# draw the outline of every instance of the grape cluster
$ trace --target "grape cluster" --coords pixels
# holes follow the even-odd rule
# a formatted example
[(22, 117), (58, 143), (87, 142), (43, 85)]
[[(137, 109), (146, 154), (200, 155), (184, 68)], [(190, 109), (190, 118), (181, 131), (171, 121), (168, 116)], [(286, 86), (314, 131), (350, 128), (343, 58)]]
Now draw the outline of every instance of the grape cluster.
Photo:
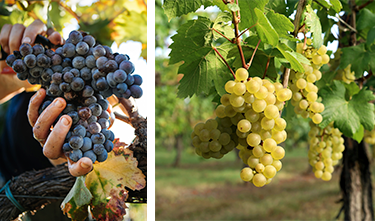
[(349, 64), (346, 68), (342, 70), (338, 70), (337, 73), (336, 77), (335, 78), (339, 80), (341, 80), (346, 83), (349, 84), (352, 82), (354, 82), (355, 78), (355, 72), (353, 71), (351, 71), (351, 64)]
[[(311, 46), (307, 46), (302, 43), (297, 43), (297, 52), (300, 53), (310, 60), (310, 64), (303, 64), (305, 72), (303, 73), (299, 72), (291, 71), (289, 85), (293, 93), (291, 104), (295, 107), (294, 110), (296, 114), (300, 115), (304, 118), (311, 118), (314, 123), (317, 124), (321, 123), (323, 119), (320, 113), (324, 111), (324, 105), (318, 101), (318, 87), (314, 83), (322, 78), (322, 74), (319, 70), (322, 65), (329, 63), (329, 56), (326, 54), (327, 50), (325, 46), (323, 45), (317, 50)], [(308, 39), (307, 44), (311, 44), (311, 39)]]
[[(235, 74), (236, 79), (228, 81), (225, 85), (225, 90), (229, 93), (224, 95), (220, 98), (221, 103), (216, 109), (217, 132), (212, 132), (218, 139), (219, 146), (214, 150), (220, 151), (220, 157), (231, 150), (234, 145), (240, 150), (239, 155), (245, 164), (250, 165), (241, 171), (241, 178), (245, 181), (252, 182), (256, 187), (261, 187), (270, 182), (282, 165), (280, 161), (285, 155), (284, 149), (279, 144), (286, 140), (287, 135), (285, 130), (286, 122), (280, 115), (279, 111), (283, 110), (285, 101), (290, 100), (292, 96), (292, 92), (288, 89), (283, 87), (281, 83), (272, 83), (268, 80), (256, 77), (249, 79), (247, 70), (243, 68), (239, 68)], [(206, 144), (201, 146), (203, 139), (213, 143), (214, 139), (210, 132), (212, 119), (207, 123), (200, 123), (194, 128), (193, 137), (193, 143), (198, 154), (205, 157), (203, 150), (207, 150)], [(208, 143), (209, 151), (213, 151)], [(225, 137), (220, 141), (220, 136)], [(203, 130), (206, 135), (202, 135)], [(210, 156), (213, 154), (208, 152)]]
[(365, 130), (364, 133), (364, 140), (366, 143), (374, 145), (375, 143), (375, 127), (373, 130), (369, 131)]
[(93, 36), (83, 34), (77, 31), (72, 31), (64, 45), (54, 51), (37, 44), (33, 46), (25, 43), (20, 46), (19, 50), (7, 57), (6, 63), (13, 68), (20, 80), (27, 80), (32, 84), (39, 84), (46, 89), (47, 96), (40, 108), (40, 113), (57, 97), (63, 97), (68, 104), (56, 121), (56, 123), (62, 114), (67, 114), (72, 118), (73, 122), (62, 149), (72, 161), (76, 162), (83, 157), (89, 157), (94, 162), (104, 162), (113, 147), (114, 134), (109, 129), (111, 116), (108, 111), (109, 103), (106, 99), (114, 93), (117, 97), (130, 98), (140, 98), (143, 93), (141, 86), (142, 82), (141, 76), (134, 74), (134, 66), (127, 55), (113, 53), (109, 47), (98, 44)]
[(343, 155), (342, 153), (345, 148), (344, 144), (344, 140), (341, 136), (343, 135), (338, 129), (333, 127), (333, 122), (323, 129), (316, 125), (310, 121), (310, 125), (311, 129), (309, 133), (309, 143), (310, 145), (308, 154), (309, 162), (313, 169), (314, 173), (317, 178), (321, 178), (322, 180), (327, 181), (331, 180), (333, 171), (334, 171), (334, 166), (338, 164)]

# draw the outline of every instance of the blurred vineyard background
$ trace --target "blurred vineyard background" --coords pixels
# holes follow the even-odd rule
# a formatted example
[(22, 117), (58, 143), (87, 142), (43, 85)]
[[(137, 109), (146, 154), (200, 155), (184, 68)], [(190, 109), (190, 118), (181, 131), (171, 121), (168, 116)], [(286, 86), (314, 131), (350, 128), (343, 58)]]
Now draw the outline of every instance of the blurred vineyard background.
[[(116, 0), (111, 1), (101, 0), (69, 0), (61, 1), (57, 0), (49, 1), (24, 1), (6, 0), (0, 2), (0, 31), (4, 24), (13, 24), (20, 23), (27, 27), (30, 24), (36, 19), (39, 19), (47, 25), (47, 28), (53, 28), (61, 34), (66, 40), (70, 31), (75, 30), (84, 31), (94, 36), (98, 43), (110, 46), (113, 52), (117, 52), (129, 55), (131, 60), (135, 66), (135, 74), (141, 75), (144, 80), (142, 87), (144, 91), (143, 97), (136, 100), (139, 112), (143, 117), (147, 117), (148, 113), (148, 103), (150, 98), (154, 98), (149, 92), (155, 82), (148, 81), (147, 72), (147, 0)], [(129, 144), (134, 138), (134, 129), (130, 126), (121, 121), (116, 120), (111, 129), (120, 140)], [(132, 220), (147, 220), (147, 207), (144, 203), (138, 205), (129, 205), (130, 209), (127, 212)], [(0, 104), (0, 133), (3, 128), (8, 102)], [(114, 111), (120, 111), (118, 106)]]
[(308, 162), (308, 135), (309, 129), (308, 120), (295, 116), (291, 104), (283, 112), (283, 116), (288, 122), (287, 130), (288, 139), (282, 144), (286, 150), (286, 157), (282, 160), (283, 168), (268, 186), (257, 188), (250, 184), (243, 183), (239, 175), (243, 165), (242, 161), (237, 157), (237, 152), (233, 151), (219, 160), (212, 159), (206, 160), (195, 154), (191, 141), (190, 135), (195, 124), (216, 116), (213, 112), (215, 108), (214, 99), (203, 94), (186, 99), (177, 98), (178, 81), (183, 77), (177, 74), (178, 66), (174, 65), (168, 66), (169, 46), (172, 42), (171, 38), (179, 27), (194, 16), (201, 14), (210, 17), (215, 17), (218, 10), (212, 7), (200, 10), (194, 15), (190, 14), (169, 21), (162, 8), (162, 0), (156, 0), (156, 81), (155, 96), (156, 116), (155, 120), (156, 142), (156, 208), (156, 220), (334, 220), (341, 210), (339, 180), (342, 166), (336, 168), (331, 181), (327, 182), (316, 179)]

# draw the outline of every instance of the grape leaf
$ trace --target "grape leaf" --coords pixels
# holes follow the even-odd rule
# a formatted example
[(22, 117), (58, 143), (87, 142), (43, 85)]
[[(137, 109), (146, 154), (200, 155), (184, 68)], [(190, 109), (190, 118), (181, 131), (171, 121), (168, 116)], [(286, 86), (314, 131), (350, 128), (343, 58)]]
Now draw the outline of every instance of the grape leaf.
[(77, 177), (75, 183), (70, 191), (63, 201), (61, 205), (61, 208), (63, 212), (68, 214), (68, 217), (72, 218), (74, 220), (85, 220), (88, 214), (87, 207), (93, 197), (89, 190), (85, 185), (85, 176), (79, 176), (81, 177)]
[(351, 70), (355, 72), (355, 76), (358, 78), (363, 76), (364, 71), (365, 71), (371, 70), (369, 69), (375, 70), (375, 46), (371, 46), (371, 50), (366, 50), (365, 45), (365, 43), (363, 43), (358, 45), (349, 47), (342, 48), (342, 52), (340, 64), (340, 69), (345, 69), (350, 63), (351, 65)]
[[(226, 12), (220, 12), (217, 16), (214, 22), (213, 27), (215, 29), (220, 32), (225, 36), (230, 39), (234, 38), (235, 36), (233, 30), (233, 29), (229, 24), (228, 26), (228, 22), (232, 20), (232, 17), (230, 13)], [(214, 35), (215, 39), (221, 38), (223, 37), (219, 34), (215, 32), (214, 31)]]
[(283, 14), (287, 14), (286, 9), (287, 11), (287, 7), (285, 1), (286, 0), (270, 0), (265, 7), (267, 11), (268, 10), (272, 10), (278, 13)]
[(340, 0), (330, 0), (331, 5), (332, 3), (332, 8), (334, 9), (336, 13), (340, 12), (342, 8), (342, 4), (341, 4)]
[(228, 9), (230, 9), (232, 11), (238, 11), (239, 10), (239, 6), (235, 3), (229, 3), (228, 5), (227, 3)]
[(322, 34), (322, 29), (319, 18), (315, 13), (309, 4), (306, 7), (306, 10), (304, 14), (305, 16), (305, 22), (306, 26), (310, 29), (310, 31), (313, 35), (313, 44), (315, 48), (320, 48), (323, 43)]
[(369, 9), (365, 8), (363, 8), (360, 12), (358, 16), (357, 25), (357, 30), (362, 30), (368, 28), (370, 28), (374, 26), (375, 17), (375, 13), (372, 13)]
[(361, 142), (364, 136), (364, 128), (361, 124), (360, 126), (360, 129), (353, 135), (353, 139), (355, 140), (359, 143)]
[(239, 4), (241, 16), (241, 22), (239, 23), (239, 27), (242, 31), (243, 30), (250, 27), (256, 23), (257, 21), (257, 17), (255, 14), (254, 9), (257, 8), (263, 12), (266, 4), (268, 3), (268, 0), (258, 0), (254, 1), (244, 0), (239, 0), (238, 2)]
[(279, 43), (277, 47), (277, 48), (290, 63), (292, 69), (296, 70), (294, 71), (303, 72), (304, 74), (304, 69), (303, 67), (296, 57), (296, 53), (290, 51), (286, 51), (287, 47), (288, 48), (285, 44)]
[(277, 33), (278, 33), (279, 37), (288, 38), (292, 37), (293, 38), (288, 32), (288, 31), (293, 32), (294, 30), (294, 24), (285, 16), (281, 14), (275, 13), (274, 11), (270, 11), (267, 13), (267, 17), (270, 22)]
[(257, 24), (255, 27), (258, 35), (259, 35), (260, 39), (265, 43), (267, 43), (273, 46), (275, 46), (278, 44), (278, 40), (279, 38), (278, 34), (271, 24), (270, 22), (264, 14), (263, 11), (257, 8), (255, 8), (254, 11), (258, 19)]
[(374, 43), (375, 39), (375, 26), (373, 27), (369, 30), (369, 31), (367, 35), (367, 38), (366, 43), (367, 47), (369, 47)]
[(199, 9), (203, 4), (205, 7), (210, 6), (213, 4), (212, 0), (165, 0), (163, 6), (165, 13), (168, 17), (169, 22), (172, 18), (181, 16), (182, 15), (187, 14), (191, 12), (195, 12), (198, 8)]
[(331, 85), (323, 88), (319, 90), (319, 94), (322, 98), (322, 102), (325, 106), (325, 109), (322, 114), (323, 118), (322, 122), (319, 126), (324, 129), (330, 122), (334, 121), (334, 126), (340, 130), (345, 136), (352, 137), (359, 132), (361, 124), (366, 130), (372, 130), (374, 126), (374, 104), (368, 102), (375, 99), (375, 97), (370, 90), (362, 89), (356, 94), (352, 96), (350, 100), (345, 100), (346, 89), (342, 82), (334, 80)]
[(181, 62), (184, 62), (179, 68), (179, 72), (185, 75), (180, 81), (178, 96), (183, 98), (192, 96), (196, 93), (203, 93), (208, 94), (213, 80), (218, 87), (216, 88), (219, 93), (224, 93), (222, 84), (219, 89), (216, 80), (228, 77), (229, 70), (215, 51), (215, 48), (225, 59), (230, 48), (235, 47), (231, 44), (227, 43), (214, 47), (212, 44), (214, 34), (211, 27), (216, 23), (205, 17), (198, 17), (198, 20), (191, 20), (184, 24), (177, 30), (177, 34), (172, 37), (173, 42), (170, 47), (171, 49), (169, 65)]

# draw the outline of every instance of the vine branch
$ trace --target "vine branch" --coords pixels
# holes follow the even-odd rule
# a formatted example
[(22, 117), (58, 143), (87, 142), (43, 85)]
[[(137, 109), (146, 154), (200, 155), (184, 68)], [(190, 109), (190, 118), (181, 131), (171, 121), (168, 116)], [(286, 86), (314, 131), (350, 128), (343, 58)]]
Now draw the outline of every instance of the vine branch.
[(357, 12), (358, 11), (366, 7), (366, 6), (370, 4), (375, 0), (370, 0), (365, 3), (361, 5), (356, 7)]
[(230, 39), (220, 32), (214, 28), (211, 29), (226, 39), (230, 42), (233, 43), (233, 40)]
[(255, 23), (255, 24), (248, 28), (246, 28), (243, 32), (242, 30), (242, 34), (241, 32), (238, 37), (240, 37), (250, 29), (256, 26), (258, 23)]
[(214, 47), (213, 48), (215, 51), (226, 65), (230, 71), (234, 78), (235, 80), (235, 74), (233, 70), (231, 68), (227, 62), (217, 49)]
[(267, 71), (269, 66), (270, 60), (271, 59), (269, 56), (266, 66), (265, 71), (263, 75), (262, 79), (265, 79)]
[(256, 52), (261, 41), (262, 40), (259, 40), (255, 48), (251, 58), (248, 64), (247, 65), (248, 69), (251, 65)]
[(241, 40), (239, 36), (239, 28), (238, 23), (239, 25), (239, 20), (235, 12), (232, 12), (233, 19), (233, 23), (235, 28), (235, 42), (237, 45), (240, 55), (242, 63), (242, 66), (247, 69), (248, 69), (249, 66), (246, 66), (246, 64), (243, 52), (241, 45)]

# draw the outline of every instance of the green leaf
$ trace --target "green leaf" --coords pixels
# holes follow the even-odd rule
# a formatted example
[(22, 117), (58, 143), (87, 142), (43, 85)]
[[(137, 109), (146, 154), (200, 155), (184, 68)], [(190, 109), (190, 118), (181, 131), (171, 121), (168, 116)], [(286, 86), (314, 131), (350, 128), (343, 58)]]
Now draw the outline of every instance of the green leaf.
[[(228, 22), (232, 20), (232, 17), (230, 13), (226, 12), (220, 12), (217, 16), (212, 27), (222, 33), (225, 36), (230, 39), (234, 38), (235, 37), (233, 29), (229, 24), (228, 26)], [(215, 32), (214, 31), (214, 35), (215, 39), (220, 38), (222, 38), (222, 36)]]
[(364, 71), (365, 71), (371, 70), (369, 69), (375, 70), (375, 46), (373, 46), (371, 52), (370, 50), (366, 50), (365, 45), (363, 42), (362, 44), (355, 46), (348, 47), (342, 48), (342, 52), (340, 64), (340, 69), (345, 69), (350, 63), (351, 65), (351, 70), (355, 72), (355, 76), (358, 78), (363, 76)]
[(331, 3), (330, 3), (325, 0), (316, 0), (316, 1), (326, 8), (328, 9), (331, 8), (332, 4), (331, 6)]
[(375, 26), (373, 27), (369, 30), (369, 31), (367, 35), (366, 43), (367, 47), (369, 47), (374, 43), (375, 37)]
[(367, 130), (372, 130), (374, 126), (374, 105), (368, 102), (375, 99), (375, 97), (370, 90), (362, 89), (349, 100), (345, 100), (346, 89), (344, 85), (339, 81), (333, 81), (333, 84), (319, 90), (319, 94), (322, 98), (322, 101), (325, 106), (325, 109), (322, 114), (323, 118), (322, 124), (318, 125), (322, 128), (326, 127), (330, 122), (334, 121), (334, 126), (340, 130), (346, 136), (353, 138), (354, 134), (359, 132), (361, 124)]
[(270, 11), (267, 13), (267, 17), (270, 22), (271, 23), (273, 28), (275, 29), (278, 34), (279, 37), (288, 38), (293, 37), (287, 32), (293, 32), (294, 30), (294, 26), (292, 22), (285, 16), (281, 14), (275, 13), (274, 11)]
[(257, 21), (257, 17), (255, 14), (254, 9), (257, 8), (263, 12), (264, 12), (265, 5), (268, 3), (268, 0), (258, 0), (254, 1), (244, 0), (239, 0), (239, 4), (241, 16), (241, 21), (239, 24), (240, 31), (250, 27), (256, 23)]
[(271, 24), (267, 18), (261, 10), (257, 8), (255, 8), (254, 11), (258, 19), (258, 22), (256, 26), (255, 27), (260, 38), (263, 43), (267, 43), (273, 46), (276, 46), (278, 43), (278, 39), (279, 37), (276, 31)]
[(270, 0), (265, 7), (267, 9), (271, 11), (272, 10), (276, 12), (277, 13), (283, 14), (287, 14), (286, 9), (287, 11), (287, 6), (285, 2), (285, 0)]
[[(213, 79), (219, 94), (223, 94), (223, 89), (222, 84), (219, 88), (218, 82), (227, 79), (228, 73), (231, 73), (215, 51), (212, 45), (213, 37), (213, 32), (211, 28), (214, 23), (207, 18), (203, 17), (198, 17), (198, 19), (189, 21), (177, 30), (177, 34), (172, 37), (173, 42), (170, 47), (172, 50), (170, 54), (170, 64), (173, 64), (183, 62), (179, 69), (178, 73), (184, 74), (184, 77), (180, 81), (178, 96), (183, 98), (202, 93), (208, 94), (213, 81)], [(214, 46), (225, 59), (229, 50), (236, 46), (228, 42), (219, 46)]]
[(353, 135), (353, 139), (355, 140), (359, 143), (361, 142), (364, 136), (364, 128), (361, 124), (360, 126), (360, 129)]
[(172, 18), (181, 16), (182, 15), (187, 14), (191, 12), (195, 12), (198, 9), (203, 5), (208, 6), (213, 4), (212, 0), (165, 0), (163, 6), (165, 13), (168, 17), (169, 22)]
[(357, 27), (356, 27), (358, 31), (361, 30), (368, 28), (370, 28), (374, 26), (375, 16), (375, 14), (370, 11), (369, 9), (365, 8), (363, 8), (360, 12), (358, 16), (357, 25)]
[(291, 51), (286, 51), (287, 47), (288, 48), (285, 44), (281, 44), (281, 42), (277, 47), (277, 48), (290, 63), (292, 69), (299, 72), (304, 72), (304, 68), (303, 67), (296, 57), (296, 53), (292, 53)]
[(344, 84), (344, 85), (346, 89), (346, 96), (347, 100), (351, 98), (349, 97), (351, 97), (356, 94), (359, 93), (360, 89), (358, 85), (354, 82), (349, 83), (351, 84)]
[(306, 6), (305, 17), (305, 22), (306, 26), (310, 29), (310, 31), (313, 35), (313, 46), (316, 48), (320, 48), (323, 43), (322, 34), (322, 29), (319, 18), (315, 13), (309, 4)]
[(235, 3), (229, 3), (231, 4), (227, 4), (228, 8), (232, 11), (238, 11), (240, 9), (238, 5)]
[(341, 4), (340, 0), (330, 0), (331, 4), (332, 4), (332, 8), (334, 9), (336, 13), (340, 12), (342, 8), (342, 4)]

